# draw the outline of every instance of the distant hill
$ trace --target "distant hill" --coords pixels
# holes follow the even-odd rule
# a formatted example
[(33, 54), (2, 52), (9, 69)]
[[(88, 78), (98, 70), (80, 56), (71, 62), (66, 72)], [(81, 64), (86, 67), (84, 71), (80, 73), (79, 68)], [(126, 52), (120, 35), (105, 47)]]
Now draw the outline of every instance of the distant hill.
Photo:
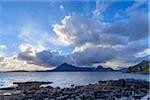
[(98, 71), (115, 71), (111, 68), (105, 68), (101, 66), (99, 66), (95, 69)]
[(30, 71), (22, 70), (16, 70), (12, 71), (4, 71), (7, 72), (28, 72)]
[(150, 68), (149, 67), (150, 61), (149, 60), (145, 60), (136, 65), (132, 66), (131, 65), (128, 69), (129, 72), (139, 72), (146, 73), (150, 73)]
[(111, 68), (105, 68), (101, 66), (96, 67), (98, 68), (90, 67), (78, 67), (65, 63), (55, 68), (53, 71), (113, 71), (113, 69)]
[(77, 67), (66, 63), (63, 64), (55, 68), (54, 71), (76, 71), (80, 69), (80, 68)]

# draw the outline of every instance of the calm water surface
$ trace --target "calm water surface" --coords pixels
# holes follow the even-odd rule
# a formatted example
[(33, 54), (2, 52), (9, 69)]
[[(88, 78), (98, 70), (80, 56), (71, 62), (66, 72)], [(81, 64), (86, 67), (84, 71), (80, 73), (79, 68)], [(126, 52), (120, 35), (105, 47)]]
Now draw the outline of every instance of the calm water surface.
[(82, 85), (91, 83), (95, 83), (99, 81), (100, 80), (112, 80), (123, 79), (130, 78), (142, 80), (146, 80), (149, 81), (149, 75), (147, 74), (133, 74), (129, 73), (113, 72), (11, 72), (7, 73), (0, 73), (0, 87), (8, 87), (14, 85), (11, 83), (15, 82), (19, 82), (34, 81), (48, 81), (53, 82), (52, 86), (56, 87), (57, 86), (64, 87), (68, 87), (72, 84), (77, 85)]

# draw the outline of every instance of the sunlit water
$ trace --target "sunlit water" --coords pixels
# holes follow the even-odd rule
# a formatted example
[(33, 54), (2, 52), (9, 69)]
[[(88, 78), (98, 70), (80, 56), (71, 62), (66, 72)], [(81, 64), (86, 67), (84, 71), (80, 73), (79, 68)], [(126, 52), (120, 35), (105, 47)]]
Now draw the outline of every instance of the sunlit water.
[(139, 74), (115, 72), (10, 72), (8, 73), (0, 73), (0, 87), (9, 87), (13, 85), (12, 83), (14, 82), (18, 82), (35, 81), (49, 81), (54, 83), (50, 84), (55, 87), (57, 86), (62, 87), (68, 87), (73, 84), (76, 85), (83, 85), (91, 83), (95, 83), (99, 81), (100, 80), (111, 80), (124, 79), (128, 78), (132, 79), (136, 79), (149, 81), (149, 75), (147, 74)]

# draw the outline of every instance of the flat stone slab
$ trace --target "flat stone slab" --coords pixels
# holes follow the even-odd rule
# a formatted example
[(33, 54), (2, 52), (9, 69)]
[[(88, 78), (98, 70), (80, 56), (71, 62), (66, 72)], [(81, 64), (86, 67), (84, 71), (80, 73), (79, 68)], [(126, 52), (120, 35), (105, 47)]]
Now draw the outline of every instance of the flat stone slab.
[(42, 84), (40, 85), (45, 84), (52, 84), (52, 82), (48, 82), (42, 81), (43, 82), (35, 81), (31, 81), (29, 82), (13, 82), (13, 84), (21, 85), (25, 85), (36, 84)]

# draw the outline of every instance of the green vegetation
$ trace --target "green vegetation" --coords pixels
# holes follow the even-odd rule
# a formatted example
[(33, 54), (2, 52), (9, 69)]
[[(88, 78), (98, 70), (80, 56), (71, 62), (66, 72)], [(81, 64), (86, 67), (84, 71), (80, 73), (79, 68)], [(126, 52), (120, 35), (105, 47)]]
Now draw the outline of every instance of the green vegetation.
[(146, 73), (150, 73), (150, 68), (149, 67), (150, 61), (149, 60), (145, 60), (140, 63), (136, 65), (129, 67), (128, 70), (130, 72), (139, 72)]

